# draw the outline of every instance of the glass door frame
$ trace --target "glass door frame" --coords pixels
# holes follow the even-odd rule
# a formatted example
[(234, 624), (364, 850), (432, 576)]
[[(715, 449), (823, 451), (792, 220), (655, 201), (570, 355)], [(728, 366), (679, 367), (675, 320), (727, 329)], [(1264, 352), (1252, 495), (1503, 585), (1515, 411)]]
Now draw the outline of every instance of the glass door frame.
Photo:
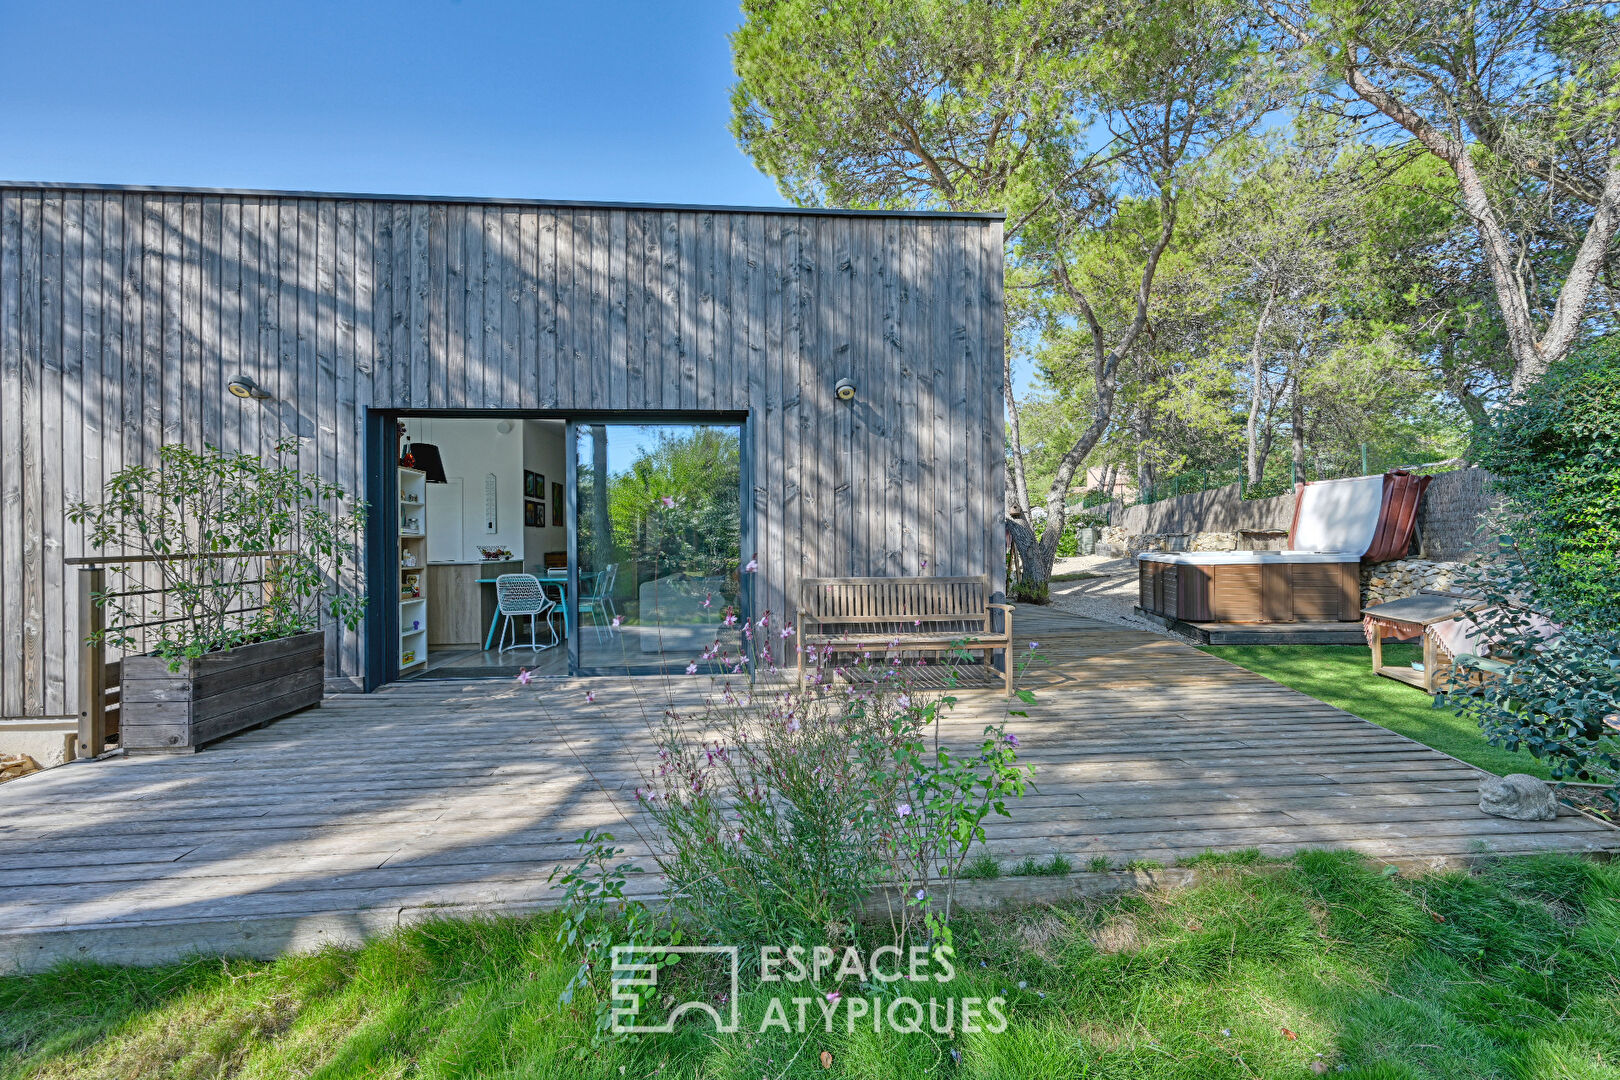
[[(730, 410), (701, 411), (625, 410), (366, 408), (361, 462), (356, 462), (356, 472), (363, 471), (368, 512), (363, 558), (368, 596), (363, 623), (365, 630), (362, 685), (366, 693), (400, 678), (388, 645), (390, 632), (397, 635), (399, 578), (396, 556), (398, 541), (397, 484), (394, 435), (398, 421), (408, 418), (563, 421), (565, 426), (565, 511), (569, 567), (568, 590), (576, 619), (575, 633), (568, 639), (568, 677), (623, 674), (609, 670), (583, 669), (580, 661), (578, 613), (578, 498), (577, 439), (579, 426), (595, 424), (630, 426), (686, 425), (737, 428), (739, 441), (739, 561), (757, 551), (753, 511), (754, 468), (752, 448), (755, 419), (752, 411)], [(757, 574), (739, 574), (738, 602), (740, 618), (752, 618)]]
[[(573, 618), (576, 632), (568, 638), (568, 663), (570, 677), (595, 677), (625, 674), (607, 669), (585, 668), (579, 653), (584, 630), (578, 607), (579, 595), (578, 522), (578, 439), (580, 427), (601, 426), (645, 427), (660, 426), (698, 426), (735, 428), (739, 444), (739, 568), (747, 562), (743, 555), (753, 558), (755, 548), (751, 493), (753, 489), (753, 456), (750, 450), (754, 420), (752, 412), (681, 413), (617, 412), (605, 413), (570, 413), (565, 420), (565, 499), (567, 526), (568, 584), (569, 602), (574, 604)], [(738, 573), (738, 615), (746, 621), (753, 617), (756, 574)]]

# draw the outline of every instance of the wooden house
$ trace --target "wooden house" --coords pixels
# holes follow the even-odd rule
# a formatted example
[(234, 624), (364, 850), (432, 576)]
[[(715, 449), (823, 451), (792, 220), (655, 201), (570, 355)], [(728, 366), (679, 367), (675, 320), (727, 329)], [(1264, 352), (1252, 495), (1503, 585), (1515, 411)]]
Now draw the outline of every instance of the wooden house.
[[(742, 447), (738, 560), (758, 562), (738, 597), (746, 615), (790, 612), (800, 578), (839, 575), (1000, 575), (1003, 557), (1003, 239), (1000, 215), (583, 203), (290, 192), (0, 183), (0, 716), (45, 717), (77, 714), (78, 599), (69, 558), (90, 554), (63, 508), (99, 492), (106, 477), (174, 442), (259, 452), (295, 435), (302, 467), (355, 491), (372, 506), (366, 625), (327, 633), (327, 689), (368, 689), (399, 675), (400, 576), (390, 571), (401, 545), (395, 478), (398, 424), (480, 420), (562, 424), (653, 423), (734, 425)], [(546, 482), (567, 501), (545, 513), (576, 551), (576, 456)], [(263, 396), (233, 396), (245, 377)]]

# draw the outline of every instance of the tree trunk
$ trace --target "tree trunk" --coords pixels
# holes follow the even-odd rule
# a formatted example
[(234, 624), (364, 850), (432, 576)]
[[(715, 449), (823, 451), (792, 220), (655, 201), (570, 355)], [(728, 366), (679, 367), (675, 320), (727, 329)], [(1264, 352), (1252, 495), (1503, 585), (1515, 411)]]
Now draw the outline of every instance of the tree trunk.
[(1021, 437), (1020, 415), (1015, 396), (1012, 376), (1011, 349), (1004, 347), (1004, 393), (1007, 407), (1013, 453), (1009, 464), (1017, 506), (1026, 521), (1031, 518), (1031, 510)]
[(1290, 407), (1290, 412), (1293, 476), (1295, 482), (1302, 481), (1306, 478), (1305, 465), (1306, 442), (1305, 437), (1305, 418), (1300, 379), (1296, 376), (1292, 381)]
[(1473, 223), (1491, 276), (1514, 364), (1511, 386), (1512, 397), (1519, 398), (1576, 344), (1590, 295), (1620, 224), (1620, 155), (1611, 154), (1606, 178), (1585, 236), (1560, 287), (1552, 318), (1539, 335), (1511, 242), (1492, 203), (1489, 188), (1474, 166), (1468, 147), (1435, 127), (1404, 102), (1373, 82), (1364, 71), (1352, 63), (1345, 68), (1346, 82), (1357, 95), (1410, 132), (1420, 144), (1450, 167), (1458, 182), (1463, 208)]
[(1267, 411), (1266, 424), (1260, 441), (1258, 453), (1259, 479), (1251, 482), (1253, 484), (1260, 484), (1264, 482), (1264, 476), (1275, 441), (1276, 430), (1272, 422), (1272, 410)]
[(608, 448), (605, 424), (591, 424), (593, 481), (591, 496), (596, 549), (593, 553), (594, 570), (598, 572), (605, 570), (612, 561), (612, 541), (608, 499)]
[(1133, 421), (1133, 426), (1136, 444), (1136, 471), (1137, 497), (1139, 501), (1151, 497), (1154, 484), (1152, 465), (1148, 457), (1147, 444), (1149, 421), (1145, 410), (1139, 410)]
[(1118, 369), (1147, 326), (1149, 306), (1158, 265), (1173, 236), (1179, 208), (1178, 197), (1172, 185), (1164, 183), (1159, 191), (1160, 233), (1148, 254), (1139, 279), (1132, 322), (1112, 349), (1105, 347), (1105, 332), (1087, 296), (1073, 285), (1060, 252), (1053, 267), (1057, 280), (1078, 309), (1088, 327), (1092, 342), (1095, 397), (1092, 419), (1073, 446), (1061, 457), (1046, 499), (1047, 517), (1038, 552), (1045, 576), (1050, 575), (1058, 540), (1067, 522), (1067, 502), (1077, 471), (1110, 427), (1119, 380)]
[(1257, 486), (1263, 481), (1264, 457), (1260, 452), (1259, 439), (1259, 422), (1264, 395), (1263, 337), (1275, 299), (1276, 287), (1274, 282), (1269, 291), (1256, 325), (1251, 351), (1251, 388), (1246, 430), (1246, 469), (1249, 486)]
[(1038, 588), (1049, 580), (1050, 568), (1043, 555), (1041, 546), (1033, 531), (1025, 521), (1009, 518), (1003, 522), (1018, 558), (1020, 583)]

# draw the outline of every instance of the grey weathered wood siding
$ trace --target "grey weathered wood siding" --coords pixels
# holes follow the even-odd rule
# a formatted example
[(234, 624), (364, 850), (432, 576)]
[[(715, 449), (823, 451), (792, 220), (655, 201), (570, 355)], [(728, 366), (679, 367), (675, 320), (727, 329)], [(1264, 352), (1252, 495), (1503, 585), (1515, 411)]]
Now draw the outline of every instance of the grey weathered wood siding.
[[(995, 218), (811, 213), (0, 185), (0, 590), (0, 715), (51, 715), (75, 712), (76, 602), (63, 557), (86, 553), (63, 507), (99, 490), (105, 477), (175, 441), (265, 452), (284, 435), (302, 437), (301, 465), (363, 493), (363, 427), (367, 409), (531, 409), (749, 413), (754, 485), (750, 520), (762, 572), (756, 604), (782, 613), (801, 576), (998, 573), (1002, 560), (1002, 225)], [(358, 675), (363, 655), (359, 634), (331, 634), (329, 674)], [(274, 400), (241, 403), (224, 386), (238, 372), (265, 385)], [(852, 405), (836, 403), (832, 386), (846, 375), (860, 387)]]

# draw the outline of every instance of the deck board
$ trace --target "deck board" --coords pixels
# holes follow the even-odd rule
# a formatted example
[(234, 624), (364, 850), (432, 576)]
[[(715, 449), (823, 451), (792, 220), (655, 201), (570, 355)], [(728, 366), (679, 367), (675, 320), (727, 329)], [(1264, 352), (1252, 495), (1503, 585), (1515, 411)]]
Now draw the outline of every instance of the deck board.
[[(66, 955), (135, 962), (168, 958), (191, 948), (265, 953), (355, 939), (434, 912), (528, 911), (551, 901), (545, 874), (573, 856), (573, 839), (591, 827), (613, 829), (643, 862), (647, 853), (625, 821), (650, 741), (643, 715), (703, 698), (707, 679), (547, 680), (522, 689), (509, 682), (416, 682), (368, 696), (345, 696), (188, 757), (111, 760), (48, 771), (0, 786), (0, 966), (39, 966)], [(1620, 833), (1580, 816), (1520, 824), (1479, 813), (1476, 769), (1175, 641), (1057, 613), (1022, 608), (1014, 619), (1021, 646), (1033, 637), (1046, 661), (1027, 673), (1038, 700), (1009, 722), (1022, 738), (1021, 760), (1036, 767), (1036, 786), (1010, 819), (989, 822), (990, 848), (1004, 860), (1062, 852), (1081, 868), (1093, 859), (1170, 861), (1208, 851), (1254, 848), (1275, 856), (1310, 847), (1349, 848), (1383, 860), (1436, 866), (1460, 863), (1485, 852), (1620, 850)], [(968, 742), (1009, 707), (995, 690), (969, 688), (942, 727), (948, 738)], [(635, 887), (657, 889), (651, 874)]]

